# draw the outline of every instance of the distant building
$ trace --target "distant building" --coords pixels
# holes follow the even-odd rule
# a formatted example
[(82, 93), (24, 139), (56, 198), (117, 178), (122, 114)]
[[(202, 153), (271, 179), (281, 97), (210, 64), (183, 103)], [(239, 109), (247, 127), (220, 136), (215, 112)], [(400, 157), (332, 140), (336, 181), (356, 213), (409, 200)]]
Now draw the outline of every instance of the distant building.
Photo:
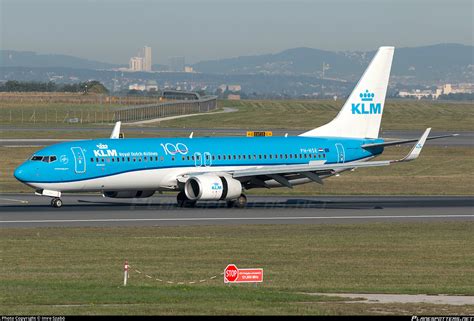
[(151, 51), (151, 47), (145, 46), (143, 49), (144, 53), (143, 57), (144, 59), (143, 70), (146, 71), (151, 71), (152, 65), (152, 60), (151, 55), (152, 55)]
[(438, 99), (440, 95), (458, 94), (462, 93), (463, 94), (470, 94), (474, 93), (474, 83), (461, 83), (459, 84), (446, 84), (439, 86), (435, 91), (431, 90), (422, 90), (418, 89), (409, 91), (399, 91), (399, 96), (404, 98), (407, 97), (413, 97), (419, 99), (423, 98), (427, 98)]
[(129, 90), (135, 90), (144, 91), (146, 90), (146, 86), (142, 84), (133, 84), (128, 86)]
[(431, 90), (425, 90), (415, 89), (417, 90), (407, 91), (399, 91), (399, 96), (403, 98), (410, 98), (410, 97), (419, 99), (424, 98), (431, 98), (436, 99), (435, 97), (435, 93)]
[(228, 85), (227, 89), (230, 91), (235, 92), (240, 92), (241, 90), (241, 85)]
[(227, 99), (232, 100), (239, 100), (241, 99), (240, 95), (236, 94), (228, 94)]
[(185, 71), (187, 73), (192, 73), (193, 71), (193, 67), (189, 66), (185, 66), (184, 72)]
[(442, 90), (442, 94), (446, 95), (450, 94), (454, 94), (461, 93), (470, 94), (474, 93), (474, 84), (472, 83), (461, 83), (456, 85), (452, 84), (446, 84), (441, 87), (442, 88), (437, 88)]
[(144, 59), (141, 57), (132, 57), (130, 60), (129, 65), (129, 69), (132, 71), (143, 71)]
[(134, 57), (131, 58), (129, 64), (129, 71), (147, 71), (147, 72), (151, 71), (152, 64), (151, 55), (151, 47), (145, 46), (138, 52), (138, 56)]
[(154, 80), (150, 80), (146, 82), (145, 89), (148, 91), (158, 91), (158, 85), (156, 81)]
[(175, 72), (181, 72), (185, 71), (185, 58), (182, 56), (176, 56), (174, 57), (170, 57), (169, 59), (169, 63), (168, 63), (170, 71)]

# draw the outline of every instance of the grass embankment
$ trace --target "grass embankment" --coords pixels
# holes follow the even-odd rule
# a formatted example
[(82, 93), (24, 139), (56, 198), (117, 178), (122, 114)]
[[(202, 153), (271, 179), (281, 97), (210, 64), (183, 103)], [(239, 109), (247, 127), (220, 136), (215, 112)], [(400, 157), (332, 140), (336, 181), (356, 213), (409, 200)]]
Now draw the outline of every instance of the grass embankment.
[[(294, 189), (283, 188), (250, 190), (249, 194), (269, 195), (273, 194), (310, 195), (342, 195), (346, 194), (361, 195), (474, 195), (474, 149), (459, 147), (443, 147), (425, 146), (419, 159), (410, 163), (395, 164), (390, 166), (366, 169), (358, 169), (353, 172), (346, 172), (337, 177), (332, 177), (326, 180), (324, 186), (314, 183), (294, 187)], [(12, 148), (0, 147), (0, 192), (33, 192), (30, 188), (18, 182), (13, 176), (14, 169), (40, 147), (18, 147)], [(408, 152), (409, 148), (405, 147), (389, 147), (380, 159), (397, 159), (403, 156)]]
[[(0, 276), (0, 314), (228, 314), (352, 314), (356, 313), (455, 314), (472, 313), (472, 306), (457, 307), (420, 304), (342, 304), (333, 298), (305, 296), (298, 292), (334, 292), (458, 294), (474, 295), (474, 253), (471, 246), (474, 242), (473, 222), (454, 223), (409, 223), (343, 225), (270, 225), (175, 227), (106, 228), (62, 228), (2, 229), (0, 240), (2, 247), (2, 272)], [(264, 269), (264, 283), (255, 288), (251, 285), (225, 286), (220, 274), (228, 263), (234, 263), (239, 267), (260, 267)], [(153, 276), (153, 280), (132, 271), (128, 287), (122, 287), (123, 273), (123, 262), (126, 257), (135, 268)], [(208, 279), (195, 285), (188, 282)], [(216, 279), (208, 280), (212, 275), (219, 275)], [(175, 285), (184, 281), (186, 285)]]
[[(244, 100), (242, 101), (219, 101), (220, 106), (239, 108), (239, 112), (198, 116), (167, 121), (161, 124), (167, 127), (205, 128), (237, 128), (253, 130), (276, 129), (311, 129), (326, 123), (335, 117), (343, 105), (344, 101), (315, 100), (311, 101), (297, 101), (293, 100), (285, 101), (269, 100), (253, 101)], [(474, 104), (470, 102), (443, 102), (423, 101), (389, 100), (385, 106), (382, 124), (382, 130), (421, 130), (431, 127), (436, 131), (450, 130), (461, 131), (474, 130)]]
[[(147, 124), (143, 126), (153, 126), (191, 128), (230, 128), (246, 130), (285, 129), (308, 130), (326, 123), (335, 117), (343, 105), (344, 101), (320, 100), (247, 100), (237, 101), (222, 100), (218, 101), (219, 107), (234, 107), (240, 109), (236, 112), (229, 113), (209, 114)], [(474, 104), (470, 102), (414, 101), (406, 100), (388, 100), (385, 106), (382, 124), (382, 130), (422, 130), (431, 126), (435, 131), (474, 131)], [(66, 121), (71, 118), (80, 118), (89, 125), (113, 124), (112, 114), (113, 110), (125, 106), (114, 104), (71, 104), (42, 102), (38, 103), (2, 102), (0, 106), (0, 124), (15, 126), (25, 125), (39, 127), (49, 125), (77, 126), (77, 124), (70, 124)]]

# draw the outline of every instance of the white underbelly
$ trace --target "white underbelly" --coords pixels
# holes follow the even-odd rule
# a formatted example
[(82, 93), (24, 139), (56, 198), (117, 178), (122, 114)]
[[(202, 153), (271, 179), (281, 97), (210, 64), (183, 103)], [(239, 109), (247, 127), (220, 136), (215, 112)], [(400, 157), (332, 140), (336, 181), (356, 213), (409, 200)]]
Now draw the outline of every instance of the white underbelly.
[[(183, 175), (188, 174), (207, 172), (227, 172), (237, 169), (254, 168), (257, 166), (223, 166), (221, 167), (185, 167), (157, 169), (147, 169), (122, 173), (112, 175), (103, 177), (88, 179), (69, 182), (55, 183), (36, 183), (32, 184), (35, 188), (66, 192), (90, 192), (108, 190), (155, 190), (166, 189), (174, 190), (178, 188), (178, 183), (177, 178)], [(80, 179), (80, 173), (77, 178)]]

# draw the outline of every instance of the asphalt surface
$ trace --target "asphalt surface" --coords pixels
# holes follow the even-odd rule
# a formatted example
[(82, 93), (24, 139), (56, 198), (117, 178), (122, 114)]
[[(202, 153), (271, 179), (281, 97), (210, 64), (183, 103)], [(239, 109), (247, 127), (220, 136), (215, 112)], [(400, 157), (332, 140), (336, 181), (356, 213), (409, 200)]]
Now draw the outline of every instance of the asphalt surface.
[[(194, 132), (194, 137), (211, 136), (216, 136), (237, 135), (246, 136), (246, 130), (234, 129), (197, 129), (193, 128), (189, 129), (171, 128), (125, 127), (124, 131), (127, 138), (133, 137), (136, 132), (158, 132), (177, 133), (177, 136), (187, 137), (192, 132)], [(8, 146), (12, 147), (19, 146), (46, 146), (65, 141), (72, 141), (76, 139), (47, 139), (26, 138), (18, 139), (0, 138), (0, 146)], [(438, 146), (455, 146), (474, 147), (474, 132), (459, 132), (459, 136), (438, 139), (427, 142), (427, 145)], [(416, 139), (420, 137), (423, 132), (413, 131), (384, 131), (380, 136), (388, 140), (405, 139)], [(109, 128), (53, 128), (53, 130), (84, 131), (88, 131), (105, 130), (104, 137), (109, 137), (109, 133), (113, 129)], [(283, 136), (286, 132), (290, 135), (298, 135), (303, 131), (286, 130), (271, 130), (275, 136)], [(33, 132), (39, 129), (25, 128), (12, 128), (7, 131), (14, 131)], [(434, 136), (452, 134), (452, 132), (431, 132), (430, 136)], [(0, 130), (8, 130), (6, 129), (0, 127)], [(32, 133), (32, 137), (35, 135)]]
[(312, 293), (309, 295), (333, 296), (343, 298), (350, 298), (352, 301), (345, 301), (348, 303), (384, 303), (388, 304), (399, 303), (416, 303), (450, 305), (474, 305), (474, 296), (461, 296), (455, 295), (451, 296), (445, 295), (428, 295), (420, 294), (416, 295), (400, 294), (378, 294), (356, 293)]
[(97, 195), (66, 195), (62, 197), (64, 204), (61, 209), (51, 208), (49, 198), (27, 194), (0, 194), (0, 228), (19, 227), (70, 226), (169, 226), (202, 225), (257, 224), (316, 224), (339, 223), (410, 222), (449, 221), (474, 221), (474, 197), (443, 197), (437, 196), (415, 197), (367, 197), (359, 196), (355, 197), (341, 196), (337, 197), (253, 196), (248, 197), (248, 207), (244, 209), (226, 208), (224, 202), (199, 202), (195, 208), (177, 208), (174, 196), (155, 196), (150, 198), (133, 200), (103, 198)]

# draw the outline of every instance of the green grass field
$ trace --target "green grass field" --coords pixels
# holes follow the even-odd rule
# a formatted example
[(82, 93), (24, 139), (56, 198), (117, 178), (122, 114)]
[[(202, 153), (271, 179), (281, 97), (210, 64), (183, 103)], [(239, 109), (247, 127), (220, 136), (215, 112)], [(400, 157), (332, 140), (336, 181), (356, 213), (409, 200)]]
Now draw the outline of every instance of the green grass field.
[[(219, 101), (219, 106), (239, 108), (238, 112), (213, 115), (206, 115), (179, 119), (162, 122), (161, 126), (170, 127), (193, 128), (237, 128), (253, 130), (276, 129), (312, 129), (329, 121), (335, 117), (343, 105), (343, 101), (318, 100), (298, 101), (293, 100), (287, 101), (263, 100), (259, 101), (244, 100), (240, 101)], [(470, 102), (443, 102), (396, 100), (388, 100), (385, 106), (382, 124), (382, 130), (422, 130), (430, 126), (437, 131), (449, 130), (463, 131), (474, 130), (474, 104)]]
[[(323, 292), (340, 292), (474, 295), (474, 253), (471, 246), (474, 242), (473, 222), (454, 223), (410, 223), (315, 225), (263, 225), (176, 227), (108, 228), (63, 228), (3, 229), (0, 235), (2, 272), (0, 276), (0, 314), (288, 314), (421, 314), (461, 314), (472, 313), (474, 306), (444, 306), (424, 304), (344, 304), (333, 298), (308, 296), (300, 293)], [(239, 267), (260, 267), (264, 269), (264, 283), (256, 287), (252, 285), (225, 286), (221, 274), (228, 263), (234, 263)], [(131, 265), (145, 274), (138, 274), (132, 270), (128, 286), (123, 288), (123, 262), (126, 257)], [(207, 281), (197, 284), (188, 284), (202, 279)]]
[[(297, 186), (292, 189), (284, 188), (250, 190), (248, 195), (287, 195), (342, 195), (347, 194), (358, 195), (474, 195), (474, 149), (461, 147), (440, 147), (426, 146), (423, 150), (420, 158), (413, 162), (391, 165), (393, 166), (365, 169), (358, 169), (353, 172), (342, 173), (339, 177), (332, 177), (326, 180), (324, 185), (313, 183)], [(14, 169), (31, 155), (39, 147), (0, 147), (0, 192), (33, 192), (33, 190), (18, 182), (13, 176)], [(402, 157), (409, 151), (409, 147), (389, 147), (379, 159), (397, 159)]]
[[(231, 107), (238, 108), (239, 112), (206, 115), (170, 120), (154, 124), (148, 124), (144, 126), (178, 127), (183, 128), (236, 128), (246, 130), (281, 129), (312, 129), (329, 121), (336, 116), (345, 101), (319, 100), (245, 100), (239, 101), (221, 100), (217, 102), (220, 107)], [(474, 131), (474, 104), (470, 102), (451, 102), (396, 100), (388, 100), (385, 107), (381, 130), (422, 130), (431, 126), (435, 131)], [(89, 125), (102, 125), (106, 123), (113, 123), (112, 116), (112, 111), (117, 108), (123, 108), (123, 105), (44, 103), (33, 104), (29, 103), (0, 103), (0, 124), (15, 126), (20, 124), (39, 127), (50, 125), (60, 125), (79, 126), (75, 124), (67, 124), (67, 118), (81, 118)]]

